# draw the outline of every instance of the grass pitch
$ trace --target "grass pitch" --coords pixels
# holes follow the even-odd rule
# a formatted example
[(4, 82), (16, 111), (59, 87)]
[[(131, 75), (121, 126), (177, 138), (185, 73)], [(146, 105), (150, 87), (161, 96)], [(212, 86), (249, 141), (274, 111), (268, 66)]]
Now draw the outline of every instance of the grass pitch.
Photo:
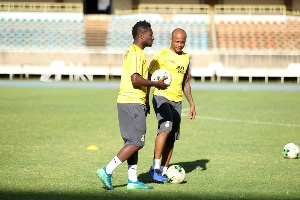
[[(147, 119), (146, 145), (139, 153), (138, 175), (140, 180), (153, 186), (155, 190), (146, 190), (130, 191), (126, 190), (127, 176), (127, 163), (122, 164), (114, 173), (113, 183), (115, 191), (106, 191), (96, 175), (96, 170), (105, 165), (116, 155), (123, 144), (119, 131), (117, 115), (116, 100), (118, 93), (118, 89), (42, 88), (0, 88), (0, 199), (159, 199), (300, 199), (300, 159), (285, 159), (282, 152), (284, 145), (290, 142), (300, 145), (300, 92), (268, 91), (209, 91), (193, 90), (193, 94), (197, 113), (197, 119), (191, 123), (183, 116), (181, 128), (181, 140), (176, 142), (171, 164), (181, 164), (187, 172), (184, 184), (154, 184), (147, 172), (152, 163), (153, 150), (156, 133), (156, 120), (153, 109)], [(183, 114), (188, 114), (188, 103), (184, 101)], [(87, 150), (90, 145), (95, 145), (100, 149), (95, 151)]]

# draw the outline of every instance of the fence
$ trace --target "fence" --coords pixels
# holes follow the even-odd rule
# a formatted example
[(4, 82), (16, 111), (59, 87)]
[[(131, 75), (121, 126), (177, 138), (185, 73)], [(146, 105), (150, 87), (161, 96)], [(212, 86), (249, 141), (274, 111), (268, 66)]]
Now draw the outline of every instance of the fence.
[(136, 10), (115, 10), (115, 14), (128, 14), (143, 13), (147, 13), (166, 14), (209, 14), (211, 11), (211, 6), (210, 6), (206, 4), (139, 4), (138, 9)]
[(0, 2), (0, 11), (15, 12), (79, 12), (83, 13), (83, 5), (80, 3), (52, 3), (34, 2)]
[(214, 13), (217, 14), (272, 14), (281, 15), (279, 14), (285, 15), (286, 13), (286, 7), (282, 5), (274, 5), (276, 6), (268, 5), (215, 5), (214, 8)]

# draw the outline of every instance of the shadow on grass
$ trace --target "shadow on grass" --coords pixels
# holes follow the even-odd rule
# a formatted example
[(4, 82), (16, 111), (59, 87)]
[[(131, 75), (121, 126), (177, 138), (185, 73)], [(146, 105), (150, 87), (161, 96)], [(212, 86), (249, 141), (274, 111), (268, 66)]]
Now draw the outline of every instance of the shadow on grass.
[[(203, 171), (207, 170), (207, 166), (206, 166), (209, 161), (210, 160), (204, 159), (200, 159), (202, 160), (198, 160), (186, 162), (171, 163), (170, 166), (173, 165), (178, 165), (182, 166), (185, 170), (186, 173), (189, 173), (193, 171), (201, 168), (201, 171)], [(153, 180), (148, 171), (147, 172), (140, 174), (138, 177), (139, 180), (145, 183), (153, 183)]]
[[(121, 193), (117, 191), (104, 191), (100, 193), (93, 194), (89, 193), (74, 193), (52, 192), (44, 192), (34, 191), (30, 192), (16, 191), (0, 191), (0, 199), (3, 200), (82, 200), (103, 200), (107, 199), (126, 200), (155, 199), (160, 200), (160, 199), (169, 200), (178, 198), (179, 197), (172, 194), (168, 195), (161, 193), (155, 193), (154, 190), (148, 191), (144, 191), (141, 190), (137, 191), (129, 191), (125, 193), (123, 192)], [(195, 197), (187, 197), (187, 199), (200, 199), (194, 196)], [(180, 198), (179, 199), (183, 199), (183, 196)]]
[(209, 161), (210, 160), (205, 159), (201, 159), (201, 160), (192, 161), (188, 162), (182, 162), (169, 164), (172, 165), (178, 165), (182, 166), (185, 170), (186, 173), (189, 173), (200, 168), (201, 168), (201, 171), (203, 171), (207, 170), (207, 166), (206, 166)]
[[(152, 200), (175, 200), (173, 199), (182, 200), (214, 200), (237, 199), (249, 200), (262, 199), (268, 200), (281, 199), (286, 199), (282, 196), (268, 195), (263, 195), (258, 193), (254, 194), (248, 194), (242, 197), (240, 193), (230, 193), (226, 192), (218, 193), (201, 193), (201, 194), (190, 191), (189, 192), (180, 190), (171, 192), (165, 191), (159, 191), (155, 190), (149, 190), (121, 191), (110, 191), (102, 190), (98, 192), (92, 192), (76, 191), (72, 192), (52, 191), (43, 192), (41, 191), (10, 191), (0, 190), (0, 199), (3, 200), (103, 200), (107, 199), (126, 200), (139, 200), (143, 199)], [(286, 198), (288, 199), (300, 199), (295, 196), (291, 197)]]

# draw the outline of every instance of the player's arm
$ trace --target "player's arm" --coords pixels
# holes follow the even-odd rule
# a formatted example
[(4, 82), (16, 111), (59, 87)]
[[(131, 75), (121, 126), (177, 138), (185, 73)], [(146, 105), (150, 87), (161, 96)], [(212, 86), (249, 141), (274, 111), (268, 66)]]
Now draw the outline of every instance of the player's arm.
[[(157, 52), (153, 57), (150, 63), (148, 70), (148, 80), (151, 81), (152, 74), (153, 74), (155, 70), (159, 69), (159, 61), (158, 59), (160, 56), (161, 55), (160, 52)], [(168, 78), (164, 78), (158, 81), (163, 81), (167, 79)], [(168, 86), (166, 83), (167, 87), (161, 88), (158, 89), (166, 89)]]
[(183, 82), (183, 91), (186, 98), (190, 105), (190, 113), (188, 117), (189, 120), (194, 120), (196, 115), (195, 107), (193, 99), (191, 92), (191, 88), (189, 80), (189, 70), (187, 70), (187, 74), (186, 72)]
[(156, 82), (152, 81), (151, 82), (151, 77), (147, 79), (142, 78), (140, 74), (136, 73), (134, 73), (131, 77), (132, 84), (134, 85), (145, 86), (147, 87), (146, 99), (146, 103), (147, 113), (151, 114), (150, 113), (149, 95), (151, 86), (154, 86), (158, 88), (163, 89), (169, 86), (163, 82), (166, 79), (162, 79)]
[[(146, 105), (147, 113), (150, 114), (150, 109), (149, 96), (150, 96), (149, 93), (150, 95), (151, 86), (149, 86), (147, 87), (146, 100)], [(148, 80), (151, 81), (151, 75), (152, 74), (148, 73)]]
[(144, 79), (141, 75), (142, 71), (143, 71), (141, 66), (143, 65), (139, 62), (142, 60), (141, 57), (141, 53), (137, 51), (136, 51), (131, 54), (131, 69), (132, 69), (131, 73), (132, 73), (131, 77), (131, 81), (133, 85), (136, 85), (149, 87), (154, 86), (160, 89), (166, 88), (168, 85), (164, 83), (164, 81), (163, 80), (155, 82), (147, 79)]
[[(147, 86), (146, 101), (147, 112), (150, 114), (150, 110), (149, 97), (150, 92), (151, 88), (151, 86)], [(148, 80), (152, 82), (151, 80), (151, 76), (152, 76), (149, 72), (148, 75)], [(166, 77), (158, 81), (163, 81), (163, 83), (165, 79), (168, 79)], [(160, 89), (165, 89), (165, 87), (162, 88), (158, 87)], [(167, 86), (168, 88), (168, 85)]]
[(164, 89), (168, 87), (168, 85), (164, 83), (164, 80), (167, 78), (163, 79), (162, 79), (158, 81), (153, 81), (146, 79), (142, 78), (140, 74), (136, 73), (135, 73), (131, 76), (131, 80), (134, 85), (147, 86), (147, 87), (150, 86), (148, 87), (154, 86), (160, 89)]

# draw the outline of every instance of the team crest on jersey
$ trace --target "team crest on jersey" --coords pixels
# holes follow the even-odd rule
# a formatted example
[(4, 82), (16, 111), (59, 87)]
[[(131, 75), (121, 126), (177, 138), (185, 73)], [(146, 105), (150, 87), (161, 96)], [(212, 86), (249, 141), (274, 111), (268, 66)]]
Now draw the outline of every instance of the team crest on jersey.
[(145, 135), (142, 135), (141, 140), (143, 143), (145, 140)]
[(167, 121), (165, 125), (166, 128), (167, 126), (167, 129), (170, 125), (170, 121)]

